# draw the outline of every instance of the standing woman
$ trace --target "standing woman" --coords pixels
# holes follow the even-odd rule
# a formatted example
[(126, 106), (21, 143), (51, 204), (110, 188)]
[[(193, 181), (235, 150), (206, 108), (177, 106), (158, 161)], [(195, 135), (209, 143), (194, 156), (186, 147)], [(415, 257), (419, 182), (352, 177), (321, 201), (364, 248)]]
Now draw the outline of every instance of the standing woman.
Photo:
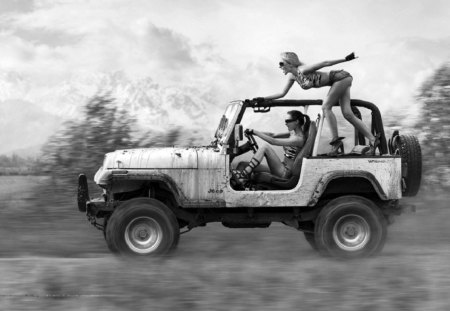
[(344, 59), (331, 60), (309, 65), (302, 63), (294, 52), (282, 52), (279, 65), (284, 74), (288, 76), (288, 81), (281, 93), (276, 94), (264, 97), (259, 97), (255, 99), (258, 102), (266, 100), (281, 98), (287, 94), (295, 81), (304, 89), (317, 88), (328, 86), (331, 87), (322, 105), (322, 109), (333, 137), (330, 143), (332, 147), (328, 155), (333, 156), (338, 155), (340, 150), (343, 151), (343, 141), (344, 137), (339, 137), (338, 132), (337, 121), (332, 109), (334, 103), (339, 102), (344, 118), (348, 121), (361, 133), (369, 140), (370, 146), (363, 150), (363, 154), (374, 155), (375, 151), (379, 144), (379, 138), (372, 135), (369, 129), (360, 119), (356, 117), (352, 111), (350, 103), (350, 89), (353, 79), (349, 73), (343, 70), (332, 71), (326, 72), (317, 70), (327, 67), (355, 59), (354, 53), (349, 54)]

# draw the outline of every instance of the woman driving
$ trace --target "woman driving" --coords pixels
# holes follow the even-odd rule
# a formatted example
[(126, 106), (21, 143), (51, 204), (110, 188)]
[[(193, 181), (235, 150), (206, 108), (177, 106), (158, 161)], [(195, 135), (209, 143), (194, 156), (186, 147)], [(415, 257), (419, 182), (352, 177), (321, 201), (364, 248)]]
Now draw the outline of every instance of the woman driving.
[[(310, 126), (310, 117), (297, 110), (287, 111), (287, 117), (285, 123), (289, 132), (278, 134), (268, 133), (250, 129), (247, 130), (249, 133), (259, 137), (268, 143), (260, 147), (249, 162), (242, 169), (232, 170), (233, 179), (241, 186), (245, 185), (251, 174), (258, 166), (258, 170), (269, 171), (274, 175), (283, 178), (290, 178), (292, 169), (296, 157), (305, 143), (307, 133)], [(282, 162), (274, 150), (270, 145), (283, 146), (284, 152), (284, 158)], [(268, 168), (259, 166), (264, 157), (267, 160)]]

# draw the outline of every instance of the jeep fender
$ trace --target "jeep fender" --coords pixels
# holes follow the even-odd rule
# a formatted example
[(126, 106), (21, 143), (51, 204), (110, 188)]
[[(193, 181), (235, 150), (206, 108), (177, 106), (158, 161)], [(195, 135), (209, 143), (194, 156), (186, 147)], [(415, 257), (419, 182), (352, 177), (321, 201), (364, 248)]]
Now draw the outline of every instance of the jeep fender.
[(138, 183), (134, 184), (136, 186), (136, 190), (143, 185), (141, 183), (150, 181), (161, 185), (165, 188), (172, 193), (177, 205), (181, 206), (183, 201), (187, 201), (184, 195), (176, 185), (173, 179), (169, 176), (165, 174), (161, 173), (154, 173), (150, 175), (146, 174), (140, 174), (139, 172), (133, 173), (132, 171), (128, 171), (127, 174), (120, 175), (118, 174), (113, 174), (112, 189), (120, 189), (120, 185), (118, 188), (115, 184), (119, 182), (125, 181), (135, 181)]
[(372, 173), (365, 171), (334, 171), (324, 174), (316, 186), (314, 191), (307, 205), (310, 206), (315, 206), (318, 202), (321, 197), (326, 190), (330, 182), (339, 178), (362, 178), (369, 181), (375, 191), (381, 200), (386, 200), (388, 199), (383, 189), (378, 181)]

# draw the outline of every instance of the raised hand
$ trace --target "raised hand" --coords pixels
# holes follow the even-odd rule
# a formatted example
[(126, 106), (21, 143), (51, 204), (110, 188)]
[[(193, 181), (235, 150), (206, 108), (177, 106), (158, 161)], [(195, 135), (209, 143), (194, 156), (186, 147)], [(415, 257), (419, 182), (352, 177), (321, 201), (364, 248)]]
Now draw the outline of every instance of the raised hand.
[(354, 59), (358, 57), (355, 57), (355, 56), (354, 52), (352, 52), (352, 53), (346, 56), (345, 59), (347, 61), (353, 60)]

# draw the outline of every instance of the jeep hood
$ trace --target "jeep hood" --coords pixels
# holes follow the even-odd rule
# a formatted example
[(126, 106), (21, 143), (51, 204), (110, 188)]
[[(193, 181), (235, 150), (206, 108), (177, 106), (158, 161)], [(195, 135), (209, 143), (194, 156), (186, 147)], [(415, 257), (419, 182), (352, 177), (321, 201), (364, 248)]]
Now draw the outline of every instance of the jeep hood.
[(106, 154), (102, 169), (195, 169), (198, 167), (197, 150), (194, 148), (182, 148), (173, 147), (169, 148), (157, 148), (135, 149), (119, 150)]

